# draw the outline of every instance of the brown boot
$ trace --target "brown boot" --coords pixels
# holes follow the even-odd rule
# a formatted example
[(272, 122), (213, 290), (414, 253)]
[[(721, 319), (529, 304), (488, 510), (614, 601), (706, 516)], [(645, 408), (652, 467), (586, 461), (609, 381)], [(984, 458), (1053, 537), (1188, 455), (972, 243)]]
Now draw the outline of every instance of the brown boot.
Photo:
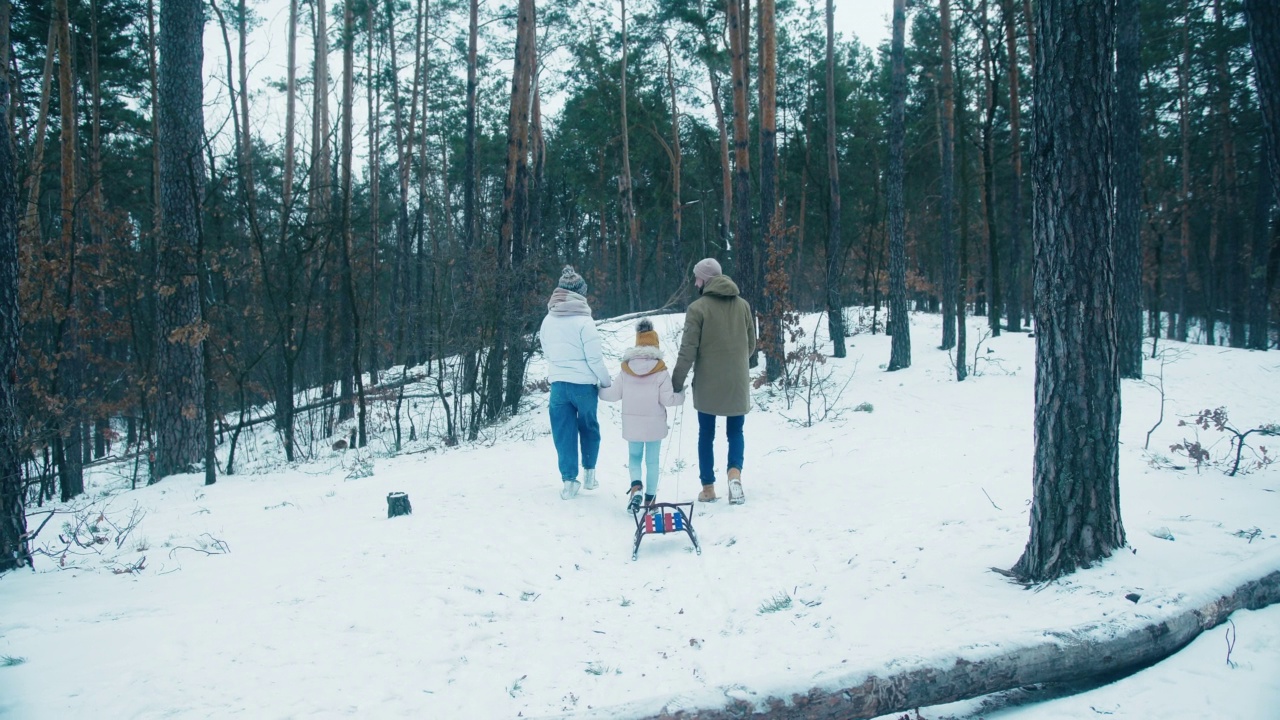
[(702, 489), (697, 496), (697, 500), (701, 502), (714, 502), (718, 500), (715, 492), (715, 488), (714, 484), (707, 484), (702, 486)]
[(745, 497), (742, 486), (740, 469), (734, 468), (730, 468), (727, 473), (728, 477), (729, 504), (745, 504)]

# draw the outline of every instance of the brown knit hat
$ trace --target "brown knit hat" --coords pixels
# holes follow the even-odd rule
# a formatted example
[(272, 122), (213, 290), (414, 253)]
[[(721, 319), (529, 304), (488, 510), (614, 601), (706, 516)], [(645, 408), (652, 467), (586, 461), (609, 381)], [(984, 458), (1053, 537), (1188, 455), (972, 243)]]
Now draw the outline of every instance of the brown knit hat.
[(641, 319), (637, 324), (636, 346), (644, 346), (659, 347), (659, 337), (654, 329), (651, 321), (647, 319)]

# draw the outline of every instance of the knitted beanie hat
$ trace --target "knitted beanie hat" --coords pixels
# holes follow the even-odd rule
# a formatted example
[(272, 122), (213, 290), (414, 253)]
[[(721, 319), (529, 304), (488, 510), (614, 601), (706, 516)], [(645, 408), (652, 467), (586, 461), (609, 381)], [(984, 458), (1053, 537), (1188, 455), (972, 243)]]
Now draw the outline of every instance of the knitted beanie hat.
[(698, 288), (702, 288), (706, 282), (712, 278), (722, 274), (722, 270), (718, 261), (713, 258), (705, 258), (697, 263), (694, 268), (695, 284)]
[(636, 329), (637, 333), (636, 338), (636, 346), (644, 346), (659, 347), (659, 339), (658, 335), (654, 329), (651, 321), (647, 319), (641, 319), (637, 324)]
[(571, 265), (565, 265), (556, 287), (562, 288), (580, 295), (585, 295), (587, 291), (587, 286), (585, 280), (574, 269)]

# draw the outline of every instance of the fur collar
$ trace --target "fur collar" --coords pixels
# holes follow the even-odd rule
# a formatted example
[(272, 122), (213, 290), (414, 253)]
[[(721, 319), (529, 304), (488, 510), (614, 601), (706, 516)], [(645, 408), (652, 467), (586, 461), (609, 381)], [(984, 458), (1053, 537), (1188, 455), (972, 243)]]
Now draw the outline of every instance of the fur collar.
[(633, 346), (626, 349), (623, 354), (622, 359), (625, 363), (633, 359), (651, 359), (659, 362), (663, 361), (664, 357), (660, 348), (651, 346)]

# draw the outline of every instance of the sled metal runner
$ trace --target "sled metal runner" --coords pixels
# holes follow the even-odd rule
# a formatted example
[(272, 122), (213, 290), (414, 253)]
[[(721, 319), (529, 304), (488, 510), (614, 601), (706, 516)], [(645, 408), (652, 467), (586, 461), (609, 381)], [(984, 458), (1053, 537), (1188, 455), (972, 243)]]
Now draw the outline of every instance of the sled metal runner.
[(651, 534), (669, 534), (682, 531), (687, 533), (697, 554), (701, 556), (701, 547), (691, 521), (694, 502), (686, 503), (654, 503), (632, 512), (636, 527), (633, 547), (632, 560), (637, 560), (639, 546), (644, 536)]

